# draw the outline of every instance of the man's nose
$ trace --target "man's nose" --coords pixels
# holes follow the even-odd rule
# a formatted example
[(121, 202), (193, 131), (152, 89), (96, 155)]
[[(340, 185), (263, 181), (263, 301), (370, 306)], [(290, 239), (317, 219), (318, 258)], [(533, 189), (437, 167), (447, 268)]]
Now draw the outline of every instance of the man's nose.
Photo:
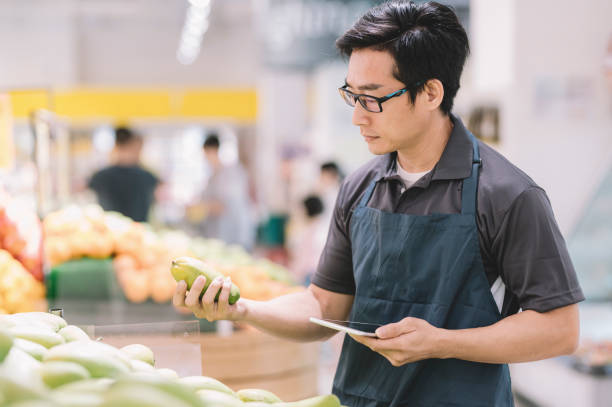
[(369, 119), (370, 112), (366, 111), (363, 107), (358, 101), (355, 105), (353, 112), (352, 119), (352, 123), (357, 126), (361, 126), (369, 124), (370, 118)]

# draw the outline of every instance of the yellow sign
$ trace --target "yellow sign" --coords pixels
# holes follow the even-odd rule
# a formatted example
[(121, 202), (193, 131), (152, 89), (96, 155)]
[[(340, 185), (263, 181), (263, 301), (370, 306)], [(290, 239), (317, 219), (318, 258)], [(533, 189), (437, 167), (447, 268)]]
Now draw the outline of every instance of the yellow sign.
[(15, 161), (15, 149), (13, 141), (12, 128), (12, 115), (10, 99), (7, 94), (0, 94), (0, 169), (12, 169)]
[(44, 108), (53, 111), (59, 116), (68, 119), (82, 121), (102, 119), (109, 119), (115, 122), (128, 121), (132, 119), (204, 119), (208, 118), (237, 120), (243, 122), (255, 122), (257, 114), (257, 98), (255, 89), (191, 89), (187, 90), (169, 89), (78, 89), (50, 91), (43, 90), (21, 91), (10, 92), (13, 106), (14, 117), (26, 119), (33, 110)]

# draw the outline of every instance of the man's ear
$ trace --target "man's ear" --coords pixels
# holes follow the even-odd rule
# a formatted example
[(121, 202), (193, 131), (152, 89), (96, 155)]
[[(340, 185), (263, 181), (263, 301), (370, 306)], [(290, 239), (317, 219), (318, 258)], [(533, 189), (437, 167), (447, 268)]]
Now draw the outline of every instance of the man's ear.
[(422, 93), (424, 97), (423, 101), (428, 110), (434, 110), (438, 109), (442, 102), (444, 95), (444, 89), (443, 85), (441, 81), (437, 79), (429, 79), (425, 84)]

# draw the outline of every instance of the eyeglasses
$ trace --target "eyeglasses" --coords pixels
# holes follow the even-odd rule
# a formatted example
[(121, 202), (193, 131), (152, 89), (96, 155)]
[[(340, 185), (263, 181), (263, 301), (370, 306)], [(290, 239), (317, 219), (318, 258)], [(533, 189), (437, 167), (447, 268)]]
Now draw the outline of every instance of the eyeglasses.
[[(377, 97), (365, 94), (355, 94), (346, 89), (347, 85), (346, 85), (337, 89), (345, 102), (351, 107), (355, 107), (357, 101), (359, 101), (360, 105), (368, 112), (378, 113), (383, 111), (382, 107), (382, 103), (390, 99), (401, 95), (408, 91), (408, 87), (396, 91), (382, 97)], [(419, 81), (414, 84), (413, 87), (417, 87), (423, 83), (423, 81)]]

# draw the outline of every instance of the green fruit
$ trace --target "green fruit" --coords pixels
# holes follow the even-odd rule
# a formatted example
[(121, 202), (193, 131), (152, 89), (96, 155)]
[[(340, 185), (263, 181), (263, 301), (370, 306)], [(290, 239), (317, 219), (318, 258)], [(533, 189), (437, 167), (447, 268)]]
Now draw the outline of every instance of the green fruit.
[(244, 402), (255, 402), (276, 403), (283, 402), (280, 398), (274, 394), (268, 391), (259, 389), (243, 389), (236, 392), (239, 398)]
[(187, 377), (179, 378), (178, 383), (188, 386), (192, 391), (205, 390), (214, 390), (214, 391), (226, 393), (235, 397), (235, 392), (227, 386), (221, 382), (213, 378), (204, 376), (189, 376)]
[(162, 368), (158, 369), (155, 369), (155, 372), (161, 377), (168, 380), (174, 380), (179, 378), (177, 372), (171, 369), (167, 368)]
[(140, 360), (136, 359), (134, 359), (129, 361), (131, 368), (133, 372), (155, 372), (155, 368), (149, 364)]
[(160, 389), (144, 385), (131, 385), (114, 388), (104, 397), (104, 401), (98, 407), (195, 407), (206, 406), (202, 404), (193, 404), (174, 396)]
[[(172, 261), (171, 271), (172, 275), (177, 282), (184, 281), (187, 283), (187, 289), (190, 289), (197, 277), (201, 275), (205, 277), (206, 281), (202, 292), (206, 291), (212, 281), (219, 277), (223, 277), (223, 275), (215, 270), (210, 266), (200, 260), (190, 257), (181, 257)], [(232, 283), (229, 298), (229, 304), (232, 305), (236, 303), (240, 297), (240, 292), (238, 287)], [(215, 298), (215, 302), (219, 299), (220, 289)]]
[(51, 388), (55, 388), (69, 383), (91, 378), (90, 377), (89, 371), (79, 364), (71, 362), (57, 361), (53, 361), (49, 362), (43, 363), (40, 369), (41, 378), (46, 385)]
[(56, 402), (63, 407), (97, 407), (103, 402), (104, 398), (102, 394), (79, 392), (75, 392), (55, 391), (51, 393), (51, 399)]
[[(150, 375), (144, 374), (131, 374), (120, 378), (111, 388), (109, 392), (120, 391), (127, 389), (131, 389), (144, 388), (152, 391), (155, 390), (163, 393), (190, 406), (201, 406), (202, 403), (198, 396), (188, 387), (179, 383), (174, 380), (167, 380), (155, 374)], [(174, 406), (173, 403), (168, 405)]]
[(48, 352), (47, 348), (40, 344), (26, 339), (18, 338), (14, 338), (14, 346), (22, 350), (27, 353), (38, 361), (42, 361), (44, 357)]
[(0, 364), (4, 360), (13, 345), (14, 341), (13, 336), (9, 334), (10, 333), (3, 329), (0, 329)]
[(2, 395), (5, 403), (42, 398), (45, 387), (38, 373), (41, 364), (27, 353), (16, 347), (12, 347), (0, 367), (0, 395)]
[(331, 394), (330, 395), (318, 396), (298, 401), (292, 402), (287, 402), (275, 404), (274, 407), (341, 407), (339, 399), (335, 395)]
[(76, 341), (60, 345), (50, 349), (43, 361), (65, 361), (78, 363), (87, 369), (92, 377), (96, 378), (101, 377), (108, 377), (112, 378), (131, 371), (129, 360), (117, 349), (107, 344), (94, 341)]
[(199, 390), (195, 393), (206, 403), (212, 405), (216, 407), (243, 407), (244, 403), (239, 399), (226, 393), (213, 390), (208, 390)]
[(5, 398), (5, 402), (13, 402), (25, 400), (40, 399), (43, 395), (39, 390), (30, 388), (27, 384), (3, 375), (0, 375), (0, 394)]
[(144, 345), (140, 344), (130, 344), (119, 349), (129, 359), (133, 359), (142, 361), (147, 363), (153, 367), (155, 363), (154, 352), (148, 347)]
[(9, 332), (16, 338), (22, 338), (39, 344), (47, 348), (50, 348), (65, 342), (63, 337), (55, 332), (39, 327), (22, 325), (19, 325), (9, 328)]
[(66, 327), (62, 328), (57, 333), (64, 338), (65, 342), (69, 342), (85, 340), (91, 340), (91, 338), (80, 328), (74, 325), (67, 325)]
[(55, 389), (55, 391), (59, 391), (75, 393), (102, 393), (106, 392), (115, 381), (113, 379), (105, 378), (96, 378), (94, 379), (88, 379), (72, 382), (61, 386)]
[[(63, 407), (65, 406), (60, 406), (54, 402), (47, 400), (26, 400), (28, 401), (23, 401), (15, 403), (10, 404), (8, 407)], [(4, 406), (4, 404), (0, 404), (0, 405)]]
[(66, 321), (62, 318), (54, 314), (43, 312), (28, 312), (24, 313), (19, 313), (7, 315), (3, 319), (9, 320), (4, 323), (15, 325), (29, 325), (46, 326), (54, 332), (58, 332), (62, 328), (66, 327), (67, 325)]

